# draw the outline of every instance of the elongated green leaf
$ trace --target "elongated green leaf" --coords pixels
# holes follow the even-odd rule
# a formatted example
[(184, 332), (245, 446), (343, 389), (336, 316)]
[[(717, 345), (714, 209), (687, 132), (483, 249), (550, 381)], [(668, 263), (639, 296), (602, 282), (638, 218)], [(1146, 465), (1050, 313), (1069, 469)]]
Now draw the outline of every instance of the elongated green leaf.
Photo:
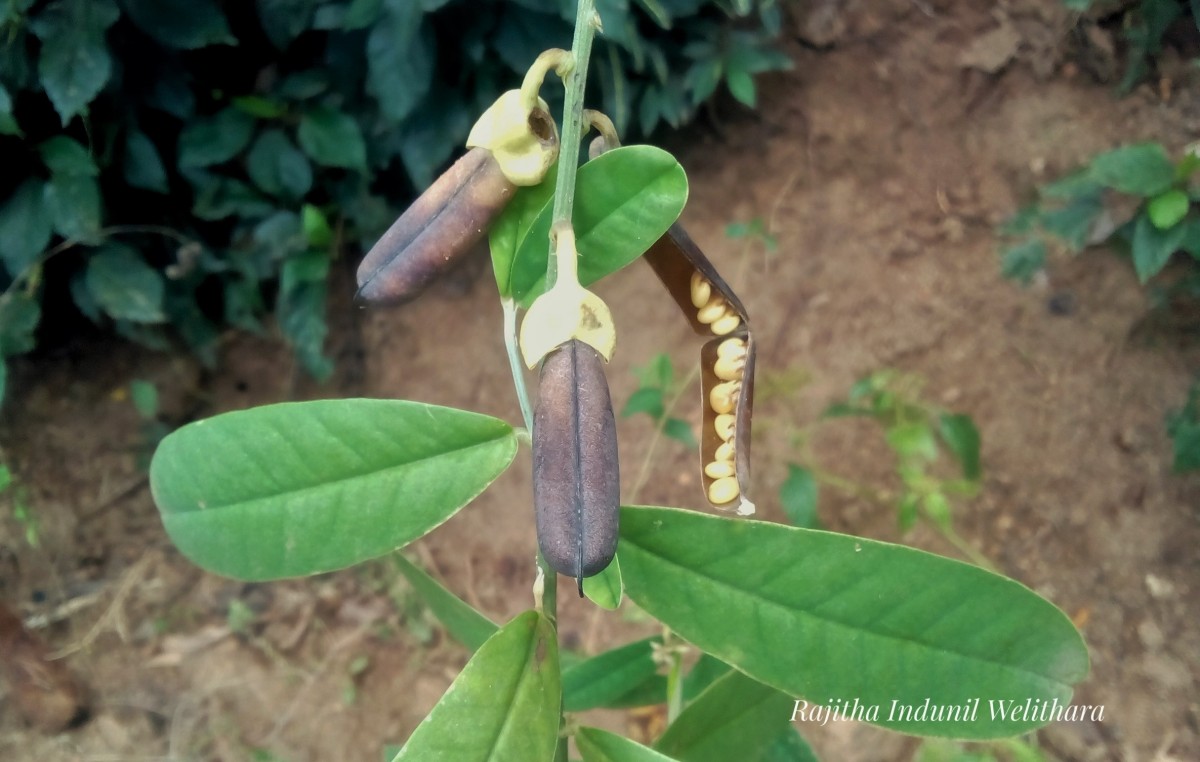
[[(581, 167), (578, 173), (574, 219), (579, 254), (579, 278), (585, 286), (631, 263), (651, 246), (679, 216), (687, 199), (688, 187), (684, 170), (669, 153), (650, 146), (627, 146), (606, 153)], [(509, 293), (525, 307), (544, 290), (552, 209), (545, 206), (522, 240), (511, 268)]]
[(471, 650), (475, 651), (498, 630), (497, 625), (484, 615), (456, 596), (427, 574), (398, 553), (394, 558), (398, 568), (450, 634)]
[(214, 0), (121, 0), (124, 8), (137, 27), (162, 44), (179, 49), (193, 49), (212, 44), (222, 44), (234, 42), (224, 15)]
[(942, 414), (939, 418), (939, 435), (960, 463), (964, 478), (977, 481), (981, 476), (980, 455), (980, 435), (971, 417), (963, 414)]
[(793, 700), (783, 693), (737, 671), (731, 671), (714, 682), (688, 706), (656, 742), (655, 748), (682, 762), (727, 762), (731, 760), (758, 762), (790, 723)]
[(551, 762), (558, 741), (559, 709), (561, 693), (556, 636), (553, 625), (536, 611), (530, 611), (515, 617), (478, 650), (430, 714), (415, 731), (393, 762), (498, 762), (505, 760), (536, 762)]
[(86, 280), (88, 290), (102, 309), (114, 319), (142, 323), (163, 323), (167, 318), (163, 308), (165, 285), (160, 273), (149, 266), (135, 250), (122, 244), (108, 243), (87, 261)]
[(637, 743), (631, 740), (596, 728), (582, 727), (577, 730), (575, 736), (577, 746), (585, 762), (675, 762), (672, 759), (655, 750)]
[(1091, 176), (1104, 185), (1126, 193), (1146, 197), (1154, 196), (1168, 189), (1173, 181), (1175, 168), (1162, 145), (1155, 143), (1141, 143), (1121, 147), (1097, 156), (1091, 161)]
[(321, 165), (351, 169), (366, 169), (366, 152), (364, 138), (357, 122), (350, 116), (325, 107), (319, 107), (307, 113), (302, 117), (297, 135), (300, 146), (313, 161)]
[(39, 144), (38, 149), (44, 163), (53, 175), (76, 175), (94, 177), (100, 173), (94, 160), (85, 147), (71, 138), (61, 135), (57, 135)]
[(1163, 269), (1172, 256), (1183, 244), (1187, 231), (1183, 224), (1164, 230), (1160, 229), (1154, 225), (1148, 214), (1143, 213), (1138, 216), (1134, 224), (1131, 251), (1135, 270), (1140, 282), (1144, 283)]
[(132, 129), (126, 136), (123, 170), (126, 181), (132, 186), (161, 193), (166, 193), (170, 190), (166, 171), (158, 152), (151, 140), (142, 132)]
[[(1087, 653), (1081, 638), (1064, 614), (1020, 584), (965, 564), (904, 547), (842, 535), (661, 508), (625, 508), (621, 518), (622, 571), (629, 598), (687, 640), (751, 676), (789, 694), (825, 703), (840, 700), (877, 708), (867, 721), (909, 733), (964, 738), (991, 738), (1019, 734), (1044, 723), (1030, 716), (993, 716), (988, 709), (1023, 705), (1027, 699), (1069, 704), (1073, 686), (1088, 673)], [(905, 706), (959, 707), (979, 698), (981, 706), (974, 715), (924, 718), (902, 711)]]
[(0, 258), (11, 276), (16, 277), (35, 261), (48, 243), (52, 234), (52, 224), (51, 213), (45, 200), (45, 184), (33, 179), (26, 179), (13, 194), (0, 205), (0, 248)]
[(700, 657), (684, 677), (682, 691), (684, 701), (689, 702), (694, 699), (718, 679), (726, 674), (731, 670), (730, 666), (710, 654), (701, 652)]
[(44, 188), (43, 205), (52, 218), (54, 230), (66, 238), (92, 243), (98, 241), (102, 215), (102, 203), (99, 185), (95, 177), (77, 174), (54, 174)]
[(552, 198), (557, 183), (557, 165), (553, 165), (548, 171), (542, 182), (535, 186), (518, 188), (513, 198), (496, 220), (489, 231), (489, 244), (494, 272), (501, 297), (505, 298), (511, 296), (511, 275), (512, 265), (521, 242)]
[[(654, 646), (661, 643), (661, 638), (653, 637), (631, 643), (594, 656), (565, 670), (563, 676), (564, 711), (578, 712), (601, 707), (611, 708), (642, 705), (625, 703), (634, 690), (640, 694), (654, 692), (658, 703), (666, 700), (666, 679), (657, 673), (657, 666), (652, 655)], [(654, 687), (644, 692), (641, 688), (649, 682)]]
[(803, 528), (817, 528), (819, 523), (817, 509), (819, 494), (819, 484), (809, 468), (788, 463), (788, 477), (780, 488), (780, 500), (785, 514), (793, 525)]
[(119, 10), (111, 0), (57, 0), (32, 20), (31, 29), (42, 41), (38, 64), (39, 79), (64, 125), (86, 108), (107, 83), (112, 71), (112, 63), (105, 40), (105, 32), (120, 16)]
[(195, 120), (184, 129), (179, 138), (179, 167), (203, 167), (227, 161), (237, 155), (249, 144), (253, 135), (255, 119), (239, 109), (228, 107), (212, 116)]
[(618, 557), (614, 557), (611, 563), (599, 574), (585, 578), (582, 583), (584, 594), (597, 605), (606, 610), (617, 610), (622, 600), (623, 590)]
[(437, 55), (434, 34), (423, 22), (424, 14), (419, 4), (410, 0), (388, 0), (384, 3), (383, 12), (369, 34), (366, 48), (368, 68), (367, 89), (376, 99), (384, 116), (397, 122), (407, 119), (428, 92), (431, 84)]
[(510, 465), (517, 447), (512, 427), (502, 421), (469, 412), (404, 401), (349, 399), (275, 405), (229, 413), (185, 426), (163, 440), (150, 466), (151, 487), (169, 535), (184, 554), (208, 570), (231, 577), (256, 580), (306, 575), (341, 568), (389, 552), (429, 532), (468, 503)]

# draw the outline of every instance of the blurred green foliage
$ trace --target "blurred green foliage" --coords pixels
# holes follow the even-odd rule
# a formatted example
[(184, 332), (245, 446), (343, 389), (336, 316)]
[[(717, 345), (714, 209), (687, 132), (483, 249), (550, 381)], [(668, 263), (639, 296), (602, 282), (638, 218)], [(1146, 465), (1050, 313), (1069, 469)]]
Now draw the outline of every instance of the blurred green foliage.
[[(165, 349), (186, 345), (209, 365), (216, 363), (218, 336), (227, 326), (260, 333), (269, 313), (307, 370), (320, 379), (333, 369), (323, 351), (328, 274), (333, 260), (372, 243), (410, 198), (458, 152), (476, 115), (519, 78), (542, 49), (569, 46), (576, 0), (260, 0), (244, 3), (207, 0), (6, 0), (0, 4), (0, 362), (0, 398), (7, 378), (3, 358), (32, 351), (51, 322), (70, 325), (80, 316), (136, 342)], [(605, 31), (595, 52), (589, 100), (606, 111), (629, 138), (686, 122), (722, 85), (747, 106), (756, 104), (755, 74), (790, 65), (772, 43), (783, 23), (777, 0), (603, 0), (597, 3)]]

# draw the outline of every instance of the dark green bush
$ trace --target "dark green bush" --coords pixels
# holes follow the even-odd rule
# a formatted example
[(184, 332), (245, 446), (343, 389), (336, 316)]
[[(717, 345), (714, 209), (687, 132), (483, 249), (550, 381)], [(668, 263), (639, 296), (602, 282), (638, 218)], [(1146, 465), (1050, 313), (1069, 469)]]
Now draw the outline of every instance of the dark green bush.
[[(258, 332), (269, 312), (309, 372), (323, 378), (332, 368), (324, 354), (326, 281), (334, 255), (373, 241), (410, 197), (457, 153), (475, 116), (519, 77), (543, 48), (569, 45), (576, 0), (258, 0), (252, 3), (209, 0), (8, 0), (0, 10), (0, 160), (0, 397), (5, 380), (3, 357), (32, 351), (53, 323), (70, 325), (79, 314), (134, 341), (166, 349), (182, 341), (207, 363), (215, 363), (218, 333), (227, 325)], [(662, 123), (680, 126), (724, 83), (740, 102), (755, 105), (754, 74), (789, 65), (769, 43), (780, 31), (781, 14), (775, 0), (609, 0), (598, 3), (605, 29), (594, 59), (591, 102), (603, 108), (629, 136), (646, 135)]]

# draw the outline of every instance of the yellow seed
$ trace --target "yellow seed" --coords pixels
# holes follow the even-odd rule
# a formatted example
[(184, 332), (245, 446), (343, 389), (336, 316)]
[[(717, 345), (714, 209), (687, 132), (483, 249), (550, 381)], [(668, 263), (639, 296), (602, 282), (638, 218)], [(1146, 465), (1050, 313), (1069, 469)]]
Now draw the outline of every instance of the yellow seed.
[(736, 499), (740, 495), (740, 490), (737, 479), (732, 476), (718, 479), (710, 484), (708, 490), (708, 497), (711, 503), (715, 505), (721, 505), (729, 503)]
[(716, 461), (706, 464), (704, 471), (705, 475), (712, 479), (720, 479), (732, 476), (734, 475), (734, 468), (731, 463), (724, 461)]
[(705, 324), (710, 324), (720, 320), (728, 316), (728, 309), (727, 304), (724, 298), (718, 295), (704, 306), (700, 308), (697, 314), (698, 321)]
[(737, 314), (730, 313), (713, 322), (710, 327), (714, 334), (719, 335), (726, 335), (737, 329), (741, 324), (741, 319)]
[(692, 274), (690, 291), (692, 303), (698, 309), (702, 308), (707, 305), (710, 299), (712, 290), (710, 285), (698, 271)]
[(745, 362), (744, 358), (740, 359), (726, 358), (719, 358), (714, 365), (714, 372), (717, 377), (724, 381), (734, 381), (740, 378)]
[(719, 344), (717, 350), (718, 357), (728, 357), (736, 359), (745, 357), (747, 351), (746, 340), (734, 337), (726, 340)]
[(734, 409), (741, 383), (734, 381), (715, 385), (710, 391), (709, 399), (710, 405), (715, 412), (719, 414), (731, 413)]
[(716, 460), (733, 463), (735, 452), (734, 442), (728, 441), (722, 443), (716, 450), (714, 456)]
[(728, 442), (733, 438), (735, 429), (735, 416), (730, 414), (717, 414), (714, 424), (714, 429), (721, 440)]

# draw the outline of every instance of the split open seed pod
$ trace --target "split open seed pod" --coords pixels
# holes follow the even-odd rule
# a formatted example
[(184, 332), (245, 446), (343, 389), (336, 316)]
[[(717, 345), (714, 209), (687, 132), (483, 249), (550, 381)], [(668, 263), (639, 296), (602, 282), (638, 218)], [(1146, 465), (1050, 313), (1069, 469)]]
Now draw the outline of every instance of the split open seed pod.
[(679, 224), (675, 224), (645, 253), (645, 258), (683, 312), (696, 334), (712, 338), (701, 347), (703, 430), (700, 440), (701, 472), (705, 497), (712, 506), (721, 510), (735, 510), (740, 515), (752, 515), (756, 509), (750, 497), (750, 462), (754, 367), (756, 351), (746, 310), (741, 301)]
[(557, 159), (559, 147), (557, 129), (544, 101), (536, 99), (533, 106), (526, 108), (520, 90), (504, 93), (476, 124), (467, 142), (471, 150), (446, 171), (398, 219), (362, 260), (357, 272), (359, 298), (368, 302), (398, 304), (416, 297), (484, 235), (515, 194), (516, 186), (537, 185)]
[(609, 565), (617, 550), (620, 488), (615, 419), (601, 355), (585, 343), (573, 339), (553, 350), (543, 361), (539, 383), (539, 395), (532, 435), (534, 497), (538, 542), (544, 558), (556, 572), (578, 579), (582, 596), (582, 578), (600, 573)]

